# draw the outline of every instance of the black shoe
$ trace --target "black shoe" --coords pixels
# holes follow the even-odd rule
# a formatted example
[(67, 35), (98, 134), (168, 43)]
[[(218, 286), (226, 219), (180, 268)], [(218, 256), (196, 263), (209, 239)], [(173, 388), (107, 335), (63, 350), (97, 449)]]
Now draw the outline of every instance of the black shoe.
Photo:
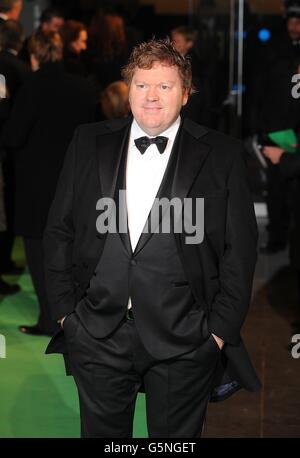
[(1, 265), (0, 268), (0, 273), (6, 275), (17, 275), (15, 276), (21, 275), (24, 271), (24, 267), (17, 266), (15, 263), (16, 262), (10, 262), (9, 264)]
[(267, 242), (269, 243), (263, 244), (260, 247), (260, 253), (263, 254), (271, 255), (284, 250), (286, 249), (286, 243), (280, 242), (282, 243)]
[(32, 335), (37, 335), (52, 336), (52, 334), (46, 332), (41, 329), (36, 325), (31, 326), (23, 325), (18, 328), (22, 333)]
[(15, 284), (10, 284), (6, 282), (2, 279), (0, 277), (0, 295), (10, 295), (18, 293), (21, 289), (19, 285)]

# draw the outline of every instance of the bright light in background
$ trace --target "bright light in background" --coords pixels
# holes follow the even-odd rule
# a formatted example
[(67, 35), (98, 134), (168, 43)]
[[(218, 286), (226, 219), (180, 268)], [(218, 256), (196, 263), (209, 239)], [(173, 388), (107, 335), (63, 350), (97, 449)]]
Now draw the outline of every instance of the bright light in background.
[[(242, 34), (243, 39), (246, 39), (248, 35), (247, 31), (243, 31)], [(239, 39), (239, 33), (237, 30), (235, 33), (235, 39)]]
[(264, 28), (262, 29), (258, 32), (258, 36), (259, 40), (263, 42), (267, 42), (271, 37), (271, 33), (269, 29)]
[[(232, 87), (232, 91), (233, 93), (237, 93), (239, 90), (239, 86), (238, 84), (234, 84)], [(244, 84), (240, 87), (243, 93), (246, 91), (246, 87)]]

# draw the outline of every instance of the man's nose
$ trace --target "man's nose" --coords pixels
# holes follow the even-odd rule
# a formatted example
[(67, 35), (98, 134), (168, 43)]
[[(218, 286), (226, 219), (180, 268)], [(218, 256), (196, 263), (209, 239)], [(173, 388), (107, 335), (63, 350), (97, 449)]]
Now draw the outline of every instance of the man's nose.
[(154, 101), (158, 99), (158, 95), (157, 90), (155, 87), (150, 87), (147, 92), (147, 99), (150, 101)]

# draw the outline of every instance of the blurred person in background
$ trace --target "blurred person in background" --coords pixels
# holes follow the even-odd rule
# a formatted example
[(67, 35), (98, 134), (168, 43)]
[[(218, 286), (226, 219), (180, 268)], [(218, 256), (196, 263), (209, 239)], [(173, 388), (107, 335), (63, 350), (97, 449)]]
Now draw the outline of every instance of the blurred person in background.
[[(2, 170), (1, 158), (0, 161), (0, 233), (6, 230), (6, 218), (4, 204), (4, 195), (3, 191), (4, 185)], [(1, 277), (0, 279), (0, 284), (1, 282)], [(1, 291), (0, 293), (1, 295)]]
[(29, 47), (33, 72), (29, 76), (16, 96), (11, 114), (3, 129), (2, 142), (8, 154), (12, 155), (15, 166), (15, 229), (17, 234), (23, 236), (26, 257), (39, 305), (40, 313), (36, 324), (19, 326), (21, 332), (34, 335), (50, 335), (56, 330), (57, 324), (51, 320), (45, 286), (42, 238), (49, 208), (53, 198), (57, 180), (63, 163), (66, 149), (76, 127), (80, 124), (94, 120), (95, 96), (84, 78), (66, 73), (62, 62), (63, 46), (60, 35), (53, 32), (45, 33), (38, 31), (30, 38)]
[[(5, 98), (1, 100), (0, 107), (0, 132), (5, 121), (9, 116), (16, 94), (30, 72), (30, 67), (17, 57), (18, 53), (22, 46), (24, 37), (21, 24), (17, 21), (9, 19), (0, 23), (0, 74), (5, 77)], [(6, 230), (1, 231), (0, 236), (0, 274), (18, 275), (22, 273), (23, 268), (17, 266), (12, 259), (12, 254), (15, 234), (14, 231), (14, 202), (15, 198), (14, 194), (15, 190), (14, 177), (15, 176), (14, 163), (11, 156), (5, 154), (5, 150), (2, 149), (1, 153), (2, 157), (2, 161), (4, 186), (3, 190), (6, 215)], [(17, 292), (20, 288), (16, 285), (10, 285), (6, 284), (2, 281), (0, 284), (0, 293), (6, 294)]]
[[(6, 231), (6, 217), (4, 199), (4, 183), (2, 169), (1, 156), (0, 159), (0, 237), (2, 233)], [(10, 289), (11, 285), (7, 284), (0, 276), (0, 295), (5, 295), (9, 293), (13, 293), (18, 292), (18, 288), (16, 291), (10, 291)]]
[[(255, 134), (253, 140), (254, 150), (259, 157), (260, 153), (259, 145), (266, 146), (268, 142), (267, 137), (269, 133), (289, 129), (296, 130), (299, 122), (298, 103), (290, 96), (292, 75), (297, 72), (297, 67), (300, 56), (300, 2), (293, 0), (286, 3), (283, 32), (274, 34), (273, 38), (266, 44), (261, 55), (257, 57), (257, 62), (252, 79), (253, 85), (251, 90), (252, 110), (252, 129)], [(290, 214), (289, 191), (290, 181), (282, 174), (278, 165), (266, 158), (267, 166), (265, 170), (267, 179), (266, 188), (267, 192), (266, 201), (268, 213), (267, 239), (260, 247), (261, 253), (270, 255), (285, 249), (288, 242), (288, 235)]]
[(94, 16), (91, 21), (88, 31), (89, 40), (88, 59), (90, 67), (90, 73), (92, 73), (97, 86), (101, 91), (110, 84), (115, 81), (121, 80), (121, 69), (125, 64), (129, 55), (129, 48), (127, 40), (124, 21), (123, 17), (116, 13), (105, 13), (100, 9)]
[(294, 328), (294, 333), (300, 333), (300, 153), (299, 142), (298, 145), (298, 150), (296, 154), (287, 153), (282, 148), (271, 146), (264, 147), (263, 152), (264, 154), (273, 164), (278, 166), (282, 175), (286, 177), (291, 183), (291, 221), (289, 235), (289, 240), (290, 244), (289, 248), (290, 260), (291, 265), (296, 274), (298, 293), (298, 314), (297, 321), (292, 324)]
[(0, 23), (9, 19), (13, 20), (18, 21), (23, 7), (23, 0), (0, 0)]
[(130, 113), (129, 96), (129, 89), (127, 85), (124, 81), (117, 81), (112, 83), (101, 93), (100, 98), (100, 111), (103, 117), (99, 116), (99, 120), (104, 119), (113, 119), (126, 117)]
[(87, 30), (86, 26), (82, 23), (78, 21), (72, 20), (67, 20), (61, 29), (61, 35), (63, 42), (64, 48), (63, 57), (64, 63), (66, 70), (70, 73), (78, 74), (83, 76), (87, 76), (87, 70), (85, 65), (81, 58), (81, 53), (87, 50), (87, 45), (88, 37)]
[[(42, 31), (43, 33), (47, 33), (51, 32), (55, 33), (60, 31), (64, 23), (64, 18), (63, 14), (60, 10), (56, 8), (51, 7), (44, 10), (41, 15), (40, 20), (40, 24), (37, 31)], [(19, 53), (19, 57), (30, 65), (30, 54), (28, 48), (30, 36), (25, 39), (25, 40), (22, 48)]]
[(195, 43), (197, 36), (197, 32), (189, 27), (185, 26), (179, 26), (171, 31), (170, 35), (174, 46), (183, 56), (186, 56), (193, 47)]
[(18, 58), (18, 54), (23, 45), (24, 39), (23, 27), (20, 23), (14, 20), (8, 20), (0, 24), (0, 73), (5, 76), (7, 89), (9, 94), (9, 101), (11, 105), (18, 90), (30, 72), (31, 70), (29, 65), (28, 65)]
[(61, 11), (55, 8), (50, 7), (50, 8), (45, 9), (42, 13), (40, 19), (40, 24), (39, 28), (42, 32), (46, 33), (53, 32), (59, 32), (64, 24), (65, 20), (63, 15)]
[(289, 0), (285, 2), (286, 11), (285, 12), (286, 26), (287, 34), (285, 35), (287, 44), (282, 45), (289, 47), (292, 53), (297, 53), (296, 57), (299, 57), (300, 47), (300, 4), (299, 0)]
[(199, 62), (195, 48), (195, 44), (197, 43), (198, 35), (197, 31), (186, 26), (180, 26), (170, 31), (170, 37), (175, 48), (184, 56), (190, 59), (192, 67), (193, 83), (193, 92), (186, 105), (182, 109), (182, 114), (192, 120), (202, 125), (209, 127), (213, 127), (213, 120), (210, 82), (206, 74), (205, 65)]

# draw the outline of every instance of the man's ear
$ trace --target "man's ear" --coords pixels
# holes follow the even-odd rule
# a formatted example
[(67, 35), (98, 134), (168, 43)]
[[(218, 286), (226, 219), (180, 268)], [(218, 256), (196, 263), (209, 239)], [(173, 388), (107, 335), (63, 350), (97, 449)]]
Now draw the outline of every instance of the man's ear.
[(189, 90), (186, 88), (184, 88), (183, 95), (182, 106), (186, 105), (187, 101), (188, 103), (189, 95)]

